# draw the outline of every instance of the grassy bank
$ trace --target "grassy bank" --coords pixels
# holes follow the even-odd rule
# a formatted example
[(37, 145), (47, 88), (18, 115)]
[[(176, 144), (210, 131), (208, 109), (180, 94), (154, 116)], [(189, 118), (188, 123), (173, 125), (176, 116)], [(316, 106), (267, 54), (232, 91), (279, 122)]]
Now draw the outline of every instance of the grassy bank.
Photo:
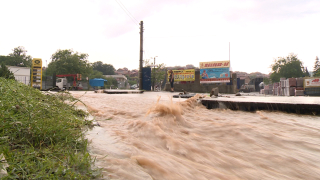
[(5, 156), (0, 163), (0, 169), (5, 168), (8, 174), (0, 175), (4, 179), (93, 179), (99, 176), (99, 171), (92, 168), (94, 160), (89, 154), (87, 150), (88, 143), (84, 135), (86, 128), (92, 122), (83, 119), (87, 114), (81, 110), (77, 110), (73, 105), (78, 101), (70, 95), (58, 93), (54, 94), (46, 95), (38, 90), (12, 80), (0, 78), (0, 155)]

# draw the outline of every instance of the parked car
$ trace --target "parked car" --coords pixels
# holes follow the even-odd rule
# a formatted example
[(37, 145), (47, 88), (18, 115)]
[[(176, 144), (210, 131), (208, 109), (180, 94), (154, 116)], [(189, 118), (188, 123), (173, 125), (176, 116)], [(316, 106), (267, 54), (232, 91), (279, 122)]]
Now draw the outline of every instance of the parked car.
[(138, 88), (137, 84), (134, 84), (129, 88), (133, 89), (137, 89)]

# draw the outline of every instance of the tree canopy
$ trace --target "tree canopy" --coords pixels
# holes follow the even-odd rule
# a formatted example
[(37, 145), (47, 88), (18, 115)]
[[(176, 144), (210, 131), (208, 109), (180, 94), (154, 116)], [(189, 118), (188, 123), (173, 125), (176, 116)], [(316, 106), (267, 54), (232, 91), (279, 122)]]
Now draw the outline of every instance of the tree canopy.
[(10, 67), (10, 64), (14, 61), (13, 57), (7, 56), (0, 56), (0, 63), (4, 63), (5, 65), (9, 65)]
[(92, 72), (92, 68), (90, 64), (87, 59), (88, 58), (88, 54), (79, 53), (74, 51), (70, 49), (62, 50), (58, 49), (51, 57), (52, 61), (49, 64), (47, 70), (47, 75), (51, 75), (54, 73), (58, 75), (59, 74), (82, 74), (82, 77), (88, 76)]
[(104, 64), (104, 63), (100, 61), (96, 61), (98, 62), (94, 62), (92, 65), (94, 71), (95, 70), (99, 71), (104, 75), (114, 75), (115, 73), (115, 67), (114, 69), (113, 65), (109, 64)]
[(15, 48), (14, 48), (12, 53), (11, 53), (7, 56), (0, 56), (0, 63), (4, 63), (6, 65), (13, 66), (30, 67), (31, 67), (32, 63), (32, 58), (31, 56), (26, 54), (27, 52), (24, 47), (20, 46)]
[(297, 57), (297, 55), (293, 54), (291, 54), (286, 57), (280, 57), (276, 60), (275, 58), (274, 62), (275, 63), (271, 65), (272, 70), (272, 74), (270, 76), (271, 81), (274, 82), (279, 82), (281, 77), (287, 78), (298, 77), (304, 77), (305, 75), (305, 70), (303, 66), (303, 64)]
[(320, 77), (320, 64), (318, 56), (316, 56), (314, 67), (313, 72), (313, 76), (316, 77)]
[(0, 71), (0, 77), (2, 77), (6, 79), (15, 79), (14, 75), (6, 66), (2, 61)]
[[(151, 70), (152, 71), (151, 74), (151, 81), (153, 85), (153, 86), (158, 84), (165, 79), (166, 75), (166, 70), (165, 65), (164, 63), (156, 65), (155, 65), (147, 59), (148, 60), (144, 60), (144, 65), (147, 66), (154, 66)], [(153, 88), (154, 90), (154, 87)]]
[(109, 89), (110, 88), (117, 88), (118, 87), (118, 83), (116, 79), (111, 77), (107, 78), (103, 78), (107, 80), (107, 82), (105, 84), (105, 88)]

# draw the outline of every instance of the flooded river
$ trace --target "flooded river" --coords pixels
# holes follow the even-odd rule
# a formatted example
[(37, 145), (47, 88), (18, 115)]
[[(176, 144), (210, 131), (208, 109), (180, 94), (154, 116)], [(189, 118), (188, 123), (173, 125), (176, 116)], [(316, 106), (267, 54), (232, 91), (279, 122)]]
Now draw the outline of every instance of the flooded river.
[(108, 94), (88, 92), (71, 92), (74, 96), (80, 98), (86, 105), (100, 125), (89, 132), (87, 136), (91, 143), (89, 147), (92, 155), (97, 157), (96, 165), (104, 169), (103, 173), (105, 179), (141, 180), (199, 180), (224, 179), (228, 180), (237, 179), (286, 179), (306, 179), (311, 180), (320, 178), (320, 117), (314, 116), (262, 111), (254, 112), (235, 111), (218, 109), (206, 109), (203, 105), (199, 104), (196, 98), (184, 99), (171, 99), (172, 93), (162, 92), (146, 92), (142, 94)]

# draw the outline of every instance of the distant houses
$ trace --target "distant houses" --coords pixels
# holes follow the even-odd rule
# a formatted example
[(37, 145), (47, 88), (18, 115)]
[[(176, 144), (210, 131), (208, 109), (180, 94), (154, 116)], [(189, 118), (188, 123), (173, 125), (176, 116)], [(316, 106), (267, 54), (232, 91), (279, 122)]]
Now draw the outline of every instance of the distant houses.
[(138, 77), (139, 72), (140, 71), (135, 69), (133, 70), (129, 70), (126, 68), (120, 68), (114, 72), (116, 73), (114, 74), (119, 75), (124, 75), (130, 77)]

